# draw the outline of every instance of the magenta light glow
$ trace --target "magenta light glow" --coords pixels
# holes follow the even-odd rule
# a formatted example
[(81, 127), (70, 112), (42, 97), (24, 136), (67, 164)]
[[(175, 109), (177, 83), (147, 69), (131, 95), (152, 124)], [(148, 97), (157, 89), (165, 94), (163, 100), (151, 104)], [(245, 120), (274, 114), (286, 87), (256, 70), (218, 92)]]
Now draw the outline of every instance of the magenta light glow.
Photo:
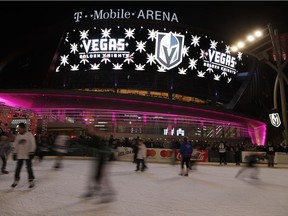
[(32, 104), (31, 100), (22, 99), (21, 96), (19, 97), (16, 95), (15, 97), (7, 95), (2, 97), (0, 93), (0, 102), (3, 102), (5, 105), (15, 107), (20, 107), (28, 109), (31, 108), (31, 104)]
[[(51, 93), (47, 94), (37, 93), (32, 93), (15, 92), (11, 93), (0, 93), (0, 101), (9, 106), (17, 106), (29, 109), (39, 114), (46, 111), (57, 110), (68, 110), (93, 111), (97, 110), (105, 112), (140, 113), (147, 115), (159, 115), (168, 117), (175, 121), (179, 121), (180, 118), (192, 119), (200, 121), (215, 123), (222, 125), (224, 124), (241, 126), (247, 128), (253, 143), (259, 145), (264, 145), (266, 134), (266, 124), (260, 121), (252, 119), (239, 115), (223, 111), (217, 111), (205, 108), (201, 108), (189, 105), (172, 104), (171, 101), (163, 102), (151, 101), (147, 101), (147, 98), (132, 99), (122, 98), (114, 98), (119, 96), (118, 95), (111, 97), (95, 95), (88, 95), (83, 92), (62, 94), (63, 93), (57, 94)], [(89, 118), (89, 115), (82, 113), (84, 114), (83, 118)], [(84, 94), (86, 95), (78, 95), (80, 94)]]
[[(194, 107), (186, 106), (182, 106), (173, 104), (145, 101), (128, 99), (118, 98), (114, 98), (94, 96), (80, 95), (56, 94), (46, 94), (18, 93), (14, 95), (13, 93), (8, 95), (1, 93), (0, 97), (5, 98), (9, 98), (15, 102), (16, 98), (20, 102), (19, 105), (24, 101), (31, 100), (34, 96), (35, 100), (41, 100), (42, 98), (41, 104), (41, 108), (59, 108), (64, 109), (65, 101), (72, 98), (71, 103), (83, 99), (93, 99), (96, 101), (111, 101), (109, 102), (115, 101), (119, 104), (131, 104), (136, 104), (140, 106), (143, 104), (151, 106), (152, 105), (160, 107), (175, 108), (176, 110), (180, 109), (181, 110), (190, 110), (192, 113), (196, 111), (203, 113), (207, 116), (211, 116), (212, 113), (220, 117), (222, 116), (229, 117), (236, 119), (247, 120), (251, 123), (251, 119), (237, 115), (229, 113), (225, 113), (212, 110), (208, 110)], [(25, 106), (27, 108), (35, 109), (35, 102), (32, 106), (32, 103), (26, 103)], [(59, 106), (54, 106), (56, 105), (54, 101), (51, 100), (54, 98), (61, 98), (61, 100), (58, 100)], [(260, 123), (261, 126), (262, 122), (253, 119), (254, 124)], [(71, 108), (71, 104), (69, 104), (69, 108)], [(75, 105), (74, 108), (78, 108)], [(165, 109), (162, 110), (165, 111)], [(81, 108), (83, 107), (78, 107)]]
[(143, 116), (143, 121), (146, 125), (147, 121), (147, 115), (145, 113)]
[(261, 145), (265, 145), (266, 139), (266, 125), (262, 125), (264, 126), (260, 126), (256, 128), (248, 128), (248, 131), (249, 135), (251, 138), (253, 144)]

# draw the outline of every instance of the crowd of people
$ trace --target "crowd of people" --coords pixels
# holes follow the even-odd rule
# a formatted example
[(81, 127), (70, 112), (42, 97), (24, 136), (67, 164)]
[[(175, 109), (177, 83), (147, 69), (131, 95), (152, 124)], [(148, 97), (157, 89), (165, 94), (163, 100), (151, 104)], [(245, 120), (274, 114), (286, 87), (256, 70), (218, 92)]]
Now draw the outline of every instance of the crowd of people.
[[(150, 139), (144, 140), (138, 137), (132, 140), (127, 138), (121, 140), (114, 138), (112, 134), (108, 139), (98, 136), (96, 131), (92, 130), (91, 128), (87, 128), (85, 137), (80, 137), (81, 144), (89, 146), (96, 149), (94, 170), (91, 177), (92, 181), (89, 181), (86, 197), (92, 196), (96, 191), (100, 189), (103, 182), (108, 182), (106, 174), (107, 161), (114, 160), (114, 156), (113, 149), (117, 149), (118, 146), (131, 147), (134, 154), (133, 161), (136, 165), (135, 172), (144, 171), (149, 168), (146, 163), (147, 153), (147, 148), (162, 148), (179, 149), (181, 157), (180, 168), (180, 175), (184, 176), (188, 176), (193, 164), (192, 162), (198, 159), (192, 160), (193, 150), (209, 150), (217, 152), (219, 156), (219, 164), (227, 165), (227, 152), (233, 152), (236, 165), (240, 165), (241, 161), (241, 151), (256, 151), (265, 152), (269, 167), (274, 167), (275, 152), (288, 152), (288, 148), (274, 143), (269, 140), (265, 146), (259, 146), (246, 142), (233, 144), (222, 141), (218, 143), (209, 143), (190, 140), (186, 137), (182, 137), (178, 139), (164, 140), (154, 140)], [(13, 182), (11, 186), (13, 188), (19, 184), (21, 171), (24, 162), (27, 170), (28, 178), (29, 188), (33, 188), (35, 184), (35, 176), (33, 170), (33, 162), (37, 163), (41, 163), (46, 156), (53, 150), (55, 158), (54, 169), (59, 169), (63, 167), (63, 160), (68, 151), (68, 147), (71, 143), (70, 137), (64, 134), (57, 133), (52, 136), (44, 135), (38, 135), (34, 136), (27, 129), (24, 123), (18, 124), (18, 133), (14, 135), (12, 134), (7, 134), (2, 131), (0, 135), (0, 156), (2, 161), (1, 174), (10, 174), (6, 167), (8, 158), (11, 153), (12, 157), (16, 161)], [(252, 157), (247, 156), (247, 161), (248, 167), (253, 167), (257, 160), (255, 155)], [(106, 194), (115, 194), (111, 185), (106, 185)]]
[[(19, 123), (17, 127), (17, 133), (5, 133), (4, 130), (1, 130), (0, 137), (0, 156), (2, 161), (1, 174), (7, 174), (11, 173), (7, 169), (7, 161), (10, 155), (12, 159), (16, 162), (12, 186), (10, 187), (14, 188), (18, 185), (21, 178), (21, 171), (24, 164), (26, 168), (28, 176), (28, 182), (29, 188), (33, 188), (35, 184), (35, 177), (33, 169), (33, 163), (39, 163), (43, 161), (45, 155), (48, 155), (52, 147), (56, 156), (55, 159), (55, 168), (56, 166), (60, 167), (63, 157), (67, 152), (67, 147), (66, 142), (70, 139), (66, 135), (55, 135), (56, 141), (49, 140), (49, 137), (46, 135), (40, 136), (38, 135), (34, 136), (28, 129), (26, 123)], [(62, 136), (66, 136), (66, 140), (60, 141)]]
[[(9, 174), (9, 172), (6, 168), (8, 158), (10, 154), (15, 162), (15, 168), (13, 180), (11, 187), (12, 189), (16, 188), (20, 181), (21, 177), (21, 171), (25, 162), (28, 179), (28, 188), (34, 188), (36, 178), (33, 169), (33, 165), (37, 163), (38, 164), (42, 162), (49, 151), (53, 151), (55, 156), (55, 160), (53, 168), (58, 170), (63, 167), (63, 160), (68, 151), (68, 147), (70, 143), (70, 137), (64, 134), (59, 133), (55, 134), (54, 139), (49, 139), (49, 136), (44, 135), (42, 136), (37, 135), (35, 136), (28, 130), (26, 124), (20, 123), (17, 128), (17, 132), (15, 135), (7, 134), (2, 131), (0, 135), (0, 154), (2, 161), (2, 166), (1, 170), (2, 174)], [(96, 195), (101, 195), (101, 202), (109, 202), (113, 200), (116, 193), (109, 180), (108, 170), (108, 162), (111, 158), (111, 148), (104, 138), (99, 136), (93, 127), (87, 127), (85, 131), (90, 138), (91, 143), (96, 151), (93, 169), (89, 174), (92, 176), (88, 179), (87, 189), (87, 193), (82, 196), (86, 198)], [(145, 152), (146, 148), (141, 151)]]
[[(225, 148), (227, 152), (248, 151), (260, 151), (265, 152), (268, 145), (268, 141), (266, 145), (255, 145), (247, 140), (242, 141), (225, 141)], [(173, 138), (169, 139), (150, 139), (148, 138), (143, 140), (147, 148), (155, 148), (176, 149), (180, 149), (180, 147), (184, 137), (177, 138)], [(219, 151), (219, 144), (224, 141), (211, 141), (189, 140), (192, 144), (194, 148), (200, 150)], [(122, 138), (113, 138), (113, 142), (111, 142), (111, 147), (116, 149), (118, 147), (129, 147), (133, 148), (136, 139)], [(284, 152), (288, 153), (288, 145), (274, 144), (275, 151), (280, 152)]]

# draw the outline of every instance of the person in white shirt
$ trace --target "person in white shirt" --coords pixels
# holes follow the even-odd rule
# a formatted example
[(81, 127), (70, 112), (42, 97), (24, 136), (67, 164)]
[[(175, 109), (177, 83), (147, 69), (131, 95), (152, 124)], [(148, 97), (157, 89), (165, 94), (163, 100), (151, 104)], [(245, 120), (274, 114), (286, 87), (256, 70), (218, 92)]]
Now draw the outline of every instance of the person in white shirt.
[(145, 163), (145, 159), (147, 155), (147, 151), (146, 146), (143, 141), (142, 139), (138, 139), (138, 148), (137, 157), (136, 164), (137, 162), (136, 169), (135, 171), (139, 171), (140, 169), (140, 163), (141, 165), (141, 171), (145, 171), (146, 167)]
[(26, 130), (26, 126), (24, 123), (20, 123), (18, 127), (18, 132), (19, 132), (16, 136), (14, 141), (14, 145), (13, 160), (17, 160), (16, 171), (15, 169), (14, 183), (10, 187), (15, 188), (18, 184), (19, 183), (21, 170), (24, 162), (25, 160), (28, 175), (29, 187), (29, 188), (33, 188), (35, 183), (34, 180), (35, 178), (32, 167), (32, 161), (35, 153), (36, 147), (36, 145), (35, 138), (31, 132), (27, 131)]

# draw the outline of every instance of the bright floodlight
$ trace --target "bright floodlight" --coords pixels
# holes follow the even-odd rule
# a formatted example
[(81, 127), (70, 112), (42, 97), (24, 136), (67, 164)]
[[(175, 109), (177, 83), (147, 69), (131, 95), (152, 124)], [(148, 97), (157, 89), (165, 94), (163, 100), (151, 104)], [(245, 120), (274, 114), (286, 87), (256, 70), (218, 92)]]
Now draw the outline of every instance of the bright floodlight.
[(236, 46), (232, 46), (231, 49), (232, 52), (234, 52), (238, 51), (238, 48)]
[(261, 37), (262, 36), (262, 32), (258, 30), (259, 31), (255, 31), (254, 35), (257, 37)]
[(255, 37), (252, 35), (248, 35), (247, 38), (248, 41), (251, 42), (255, 40)]
[(245, 46), (244, 42), (241, 41), (237, 43), (238, 48), (243, 48)]

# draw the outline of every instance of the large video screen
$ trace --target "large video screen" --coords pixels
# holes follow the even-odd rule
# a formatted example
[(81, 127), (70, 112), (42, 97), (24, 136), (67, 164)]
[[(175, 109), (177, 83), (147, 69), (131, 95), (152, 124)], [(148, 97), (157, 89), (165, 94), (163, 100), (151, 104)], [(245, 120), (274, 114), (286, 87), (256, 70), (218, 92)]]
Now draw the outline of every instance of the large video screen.
[[(238, 66), (242, 64), (242, 53), (232, 53), (230, 46), (220, 39), (201, 31), (171, 21), (178, 18), (175, 14), (161, 14), (162, 22), (134, 19), (127, 20), (111, 18), (113, 11), (107, 12), (106, 17), (104, 12), (100, 10), (86, 16), (93, 18), (82, 20), (84, 13), (74, 13), (75, 23), (67, 29), (60, 44), (54, 67), (54, 71), (59, 80), (59, 86), (78, 88), (97, 88), (101, 87), (138, 88), (162, 91), (172, 91), (189, 95), (200, 95), (226, 99), (231, 98), (234, 91), (229, 90), (238, 72)], [(223, 91), (223, 97), (219, 95)], [(142, 11), (143, 15), (148, 12)], [(224, 96), (224, 92), (229, 95)], [(98, 19), (94, 20), (96, 15)]]

